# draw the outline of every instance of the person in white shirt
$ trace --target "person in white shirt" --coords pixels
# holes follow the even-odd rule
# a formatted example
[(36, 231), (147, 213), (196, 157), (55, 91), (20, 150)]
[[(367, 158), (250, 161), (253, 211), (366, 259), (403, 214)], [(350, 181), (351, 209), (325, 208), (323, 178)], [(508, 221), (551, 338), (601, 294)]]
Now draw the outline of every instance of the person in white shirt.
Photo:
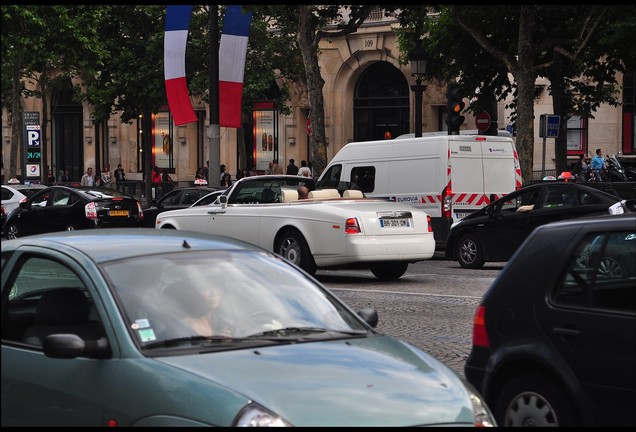
[(80, 184), (83, 186), (94, 186), (94, 177), (92, 173), (92, 168), (90, 167), (86, 169), (86, 173), (82, 176)]
[(311, 177), (312, 175), (311, 170), (308, 166), (306, 160), (301, 160), (301, 167), (299, 168), (298, 175), (304, 176), (307, 177)]

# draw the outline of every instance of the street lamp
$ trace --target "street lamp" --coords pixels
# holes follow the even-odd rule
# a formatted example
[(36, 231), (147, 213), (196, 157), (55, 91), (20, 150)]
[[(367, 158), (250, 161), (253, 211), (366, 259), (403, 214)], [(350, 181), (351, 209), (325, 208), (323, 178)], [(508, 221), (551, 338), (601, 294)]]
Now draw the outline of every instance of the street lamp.
[(411, 85), (411, 89), (414, 93), (415, 97), (415, 137), (422, 137), (422, 97), (426, 86), (421, 83), (426, 70), (427, 60), (427, 56), (425, 51), (419, 39), (409, 53), (409, 59), (412, 75), (415, 79), (415, 85)]

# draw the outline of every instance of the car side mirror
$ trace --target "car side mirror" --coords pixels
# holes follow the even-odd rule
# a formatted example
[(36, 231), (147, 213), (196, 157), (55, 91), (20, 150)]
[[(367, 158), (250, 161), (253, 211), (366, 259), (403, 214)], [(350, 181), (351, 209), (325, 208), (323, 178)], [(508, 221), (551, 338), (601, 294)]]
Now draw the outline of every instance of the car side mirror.
[(105, 337), (95, 340), (90, 340), (86, 341), (74, 334), (53, 334), (48, 336), (44, 339), (42, 347), (45, 355), (50, 358), (69, 359), (76, 358), (80, 356), (87, 356), (91, 358), (105, 358), (110, 357), (111, 353), (108, 341)]
[(378, 314), (376, 310), (372, 308), (366, 308), (357, 312), (358, 315), (368, 324), (373, 328), (377, 327), (378, 321)]
[(222, 207), (227, 207), (228, 202), (228, 198), (227, 195), (222, 195), (217, 198), (218, 203), (222, 205)]

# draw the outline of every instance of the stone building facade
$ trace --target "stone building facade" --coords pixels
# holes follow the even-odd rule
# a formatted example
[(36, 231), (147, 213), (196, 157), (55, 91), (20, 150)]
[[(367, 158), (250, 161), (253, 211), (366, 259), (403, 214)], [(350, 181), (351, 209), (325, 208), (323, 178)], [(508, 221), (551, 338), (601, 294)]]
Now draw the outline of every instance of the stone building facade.
[[(394, 20), (379, 16), (366, 22), (355, 34), (322, 41), (320, 45), (320, 62), (323, 85), (328, 162), (346, 143), (357, 140), (382, 139), (415, 131), (414, 95), (410, 88), (416, 83), (407, 64), (399, 64), (400, 53), (393, 29), (399, 24)], [(102, 126), (92, 125), (90, 105), (73, 103), (68, 93), (60, 92), (52, 97), (47, 128), (47, 140), (40, 149), (47, 154), (46, 163), (40, 163), (43, 172), (48, 164), (56, 174), (61, 170), (68, 169), (77, 181), (89, 166), (96, 170), (108, 164), (112, 171), (121, 163), (129, 180), (143, 180), (143, 149), (141, 143), (141, 121), (123, 125), (116, 113)], [(219, 159), (233, 177), (244, 167), (265, 173), (268, 161), (276, 157), (284, 167), (289, 159), (310, 161), (308, 130), (311, 126), (311, 115), (306, 89), (301, 85), (292, 85), (293, 96), (289, 104), (292, 114), (284, 115), (266, 101), (256, 105), (242, 129), (220, 128)], [(198, 122), (180, 126), (174, 125), (167, 107), (153, 116), (153, 164), (166, 169), (180, 185), (194, 181), (196, 170), (210, 160), (209, 107), (194, 101)], [(636, 155), (634, 144), (634, 77), (632, 73), (623, 87), (629, 94), (620, 96), (629, 103), (615, 107), (604, 104), (590, 120), (568, 119), (568, 146), (573, 162), (577, 152), (593, 153), (595, 148), (602, 148), (605, 154)], [(446, 82), (425, 82), (421, 123), (423, 132), (446, 130)], [(548, 82), (538, 80), (536, 85), (534, 170), (540, 170), (544, 160), (546, 169), (554, 169), (554, 140), (549, 138), (543, 155), (543, 139), (539, 137), (539, 114), (552, 112), (552, 101), (547, 90)], [(8, 180), (11, 128), (8, 114), (3, 112), (2, 167), (3, 183)], [(26, 144), (20, 143), (18, 174), (24, 180), (29, 178)], [(29, 98), (23, 100), (25, 112), (42, 114), (41, 99)], [(510, 114), (500, 102), (497, 115), (499, 128), (509, 125)], [(462, 129), (475, 129), (474, 117), (467, 115)]]

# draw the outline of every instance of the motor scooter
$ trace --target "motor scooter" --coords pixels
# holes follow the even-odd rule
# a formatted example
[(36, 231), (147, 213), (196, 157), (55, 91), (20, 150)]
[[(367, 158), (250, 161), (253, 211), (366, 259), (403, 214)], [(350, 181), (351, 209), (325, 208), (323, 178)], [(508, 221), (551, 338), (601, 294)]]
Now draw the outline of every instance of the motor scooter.
[(611, 155), (613, 156), (606, 157), (605, 162), (606, 170), (605, 174), (608, 181), (613, 182), (617, 181), (619, 182), (624, 181), (628, 181), (628, 179), (625, 171), (615, 155)]

